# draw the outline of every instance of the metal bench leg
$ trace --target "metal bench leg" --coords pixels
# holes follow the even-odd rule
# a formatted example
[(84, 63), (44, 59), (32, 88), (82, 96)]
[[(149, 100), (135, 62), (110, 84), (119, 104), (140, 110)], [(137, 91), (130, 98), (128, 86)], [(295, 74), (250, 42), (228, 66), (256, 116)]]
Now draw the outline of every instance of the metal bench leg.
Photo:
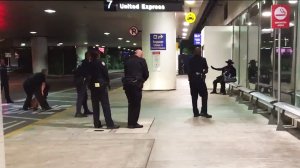
[(241, 92), (241, 95), (239, 99), (239, 103), (243, 103), (243, 98), (244, 92)]
[(254, 114), (258, 112), (258, 98), (257, 98), (254, 104), (253, 110), (253, 114)]
[(236, 98), (236, 101), (239, 102), (241, 92), (240, 90)]
[(248, 106), (248, 110), (253, 110), (253, 97), (255, 96), (251, 95), (250, 101)]
[[(278, 110), (278, 114), (277, 129), (275, 130), (280, 131), (285, 131), (285, 129), (283, 125), (282, 117), (284, 116), (284, 110)], [(279, 112), (282, 111), (281, 113)]]
[(274, 115), (276, 111), (274, 106), (271, 110), (271, 111), (268, 124), (271, 125), (276, 125), (277, 124), (276, 119)]

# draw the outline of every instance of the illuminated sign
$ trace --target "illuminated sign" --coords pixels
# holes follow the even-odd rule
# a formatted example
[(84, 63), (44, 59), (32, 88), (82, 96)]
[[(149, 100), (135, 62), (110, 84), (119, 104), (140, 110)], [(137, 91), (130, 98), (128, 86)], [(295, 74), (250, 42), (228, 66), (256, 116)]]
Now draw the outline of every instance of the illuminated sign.
[(201, 34), (199, 33), (195, 33), (194, 36), (194, 44), (195, 46), (199, 45), (200, 47), (201, 43)]
[(272, 17), (271, 22), (272, 28), (289, 28), (290, 21), (290, 17), (291, 9), (289, 5), (281, 4), (275, 4), (277, 5), (272, 5)]
[(196, 17), (195, 13), (192, 12), (188, 12), (190, 13), (187, 13), (185, 17), (185, 21), (189, 23), (194, 23), (196, 19)]
[(150, 34), (150, 46), (151, 50), (166, 50), (166, 34)]
[(136, 2), (132, 3), (131, 1), (122, 0), (118, 1), (114, 0), (105, 0), (104, 3), (104, 10), (107, 11), (183, 11), (183, 3), (179, 2), (174, 2), (164, 3), (158, 2), (160, 3), (150, 2)]

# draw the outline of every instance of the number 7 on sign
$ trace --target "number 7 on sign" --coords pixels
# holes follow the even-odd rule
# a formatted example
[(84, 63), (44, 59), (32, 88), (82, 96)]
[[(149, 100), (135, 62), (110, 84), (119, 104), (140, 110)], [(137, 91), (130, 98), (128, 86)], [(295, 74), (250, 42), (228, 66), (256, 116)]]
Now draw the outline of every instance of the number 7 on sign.
[(113, 2), (113, 0), (106, 0), (106, 2), (110, 3), (108, 4), (108, 8), (109, 10)]

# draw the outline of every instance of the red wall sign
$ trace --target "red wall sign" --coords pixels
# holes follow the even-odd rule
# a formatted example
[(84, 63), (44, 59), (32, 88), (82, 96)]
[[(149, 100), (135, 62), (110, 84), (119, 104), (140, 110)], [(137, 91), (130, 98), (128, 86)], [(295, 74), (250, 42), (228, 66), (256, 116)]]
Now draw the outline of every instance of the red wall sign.
[(271, 22), (272, 24), (272, 28), (289, 28), (290, 18), (290, 14), (291, 10), (289, 5), (279, 4), (275, 4), (277, 5), (272, 5), (272, 18)]

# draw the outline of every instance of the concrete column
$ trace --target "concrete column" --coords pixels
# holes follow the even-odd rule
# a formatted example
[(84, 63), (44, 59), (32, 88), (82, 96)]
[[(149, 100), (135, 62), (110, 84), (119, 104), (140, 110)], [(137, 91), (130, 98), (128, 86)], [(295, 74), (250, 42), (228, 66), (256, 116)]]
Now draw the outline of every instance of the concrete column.
[[(176, 51), (176, 24), (175, 13), (171, 12), (146, 12), (143, 14), (142, 31), (142, 48), (144, 52), (144, 56), (147, 62), (150, 75), (144, 86), (144, 90), (171, 90), (176, 89), (176, 58), (177, 60)], [(166, 50), (151, 50), (150, 43), (150, 34), (166, 34)], [(156, 51), (161, 52), (158, 56)], [(156, 52), (156, 55), (153, 55), (153, 52)]]
[(85, 54), (87, 51), (87, 47), (85, 46), (80, 46), (78, 47), (77, 45), (76, 49), (77, 59), (77, 64), (78, 66), (81, 62), (81, 61), (85, 59)]
[[(0, 109), (0, 168), (5, 168), (5, 156), (4, 143), (4, 139), (3, 124), (2, 108), (1, 106)], [(0, 104), (2, 104), (1, 99), (1, 89), (0, 92)]]
[(45, 37), (33, 37), (31, 40), (32, 59), (33, 73), (40, 72), (43, 68), (48, 69), (48, 59), (47, 61), (48, 55), (48, 51), (47, 38)]

